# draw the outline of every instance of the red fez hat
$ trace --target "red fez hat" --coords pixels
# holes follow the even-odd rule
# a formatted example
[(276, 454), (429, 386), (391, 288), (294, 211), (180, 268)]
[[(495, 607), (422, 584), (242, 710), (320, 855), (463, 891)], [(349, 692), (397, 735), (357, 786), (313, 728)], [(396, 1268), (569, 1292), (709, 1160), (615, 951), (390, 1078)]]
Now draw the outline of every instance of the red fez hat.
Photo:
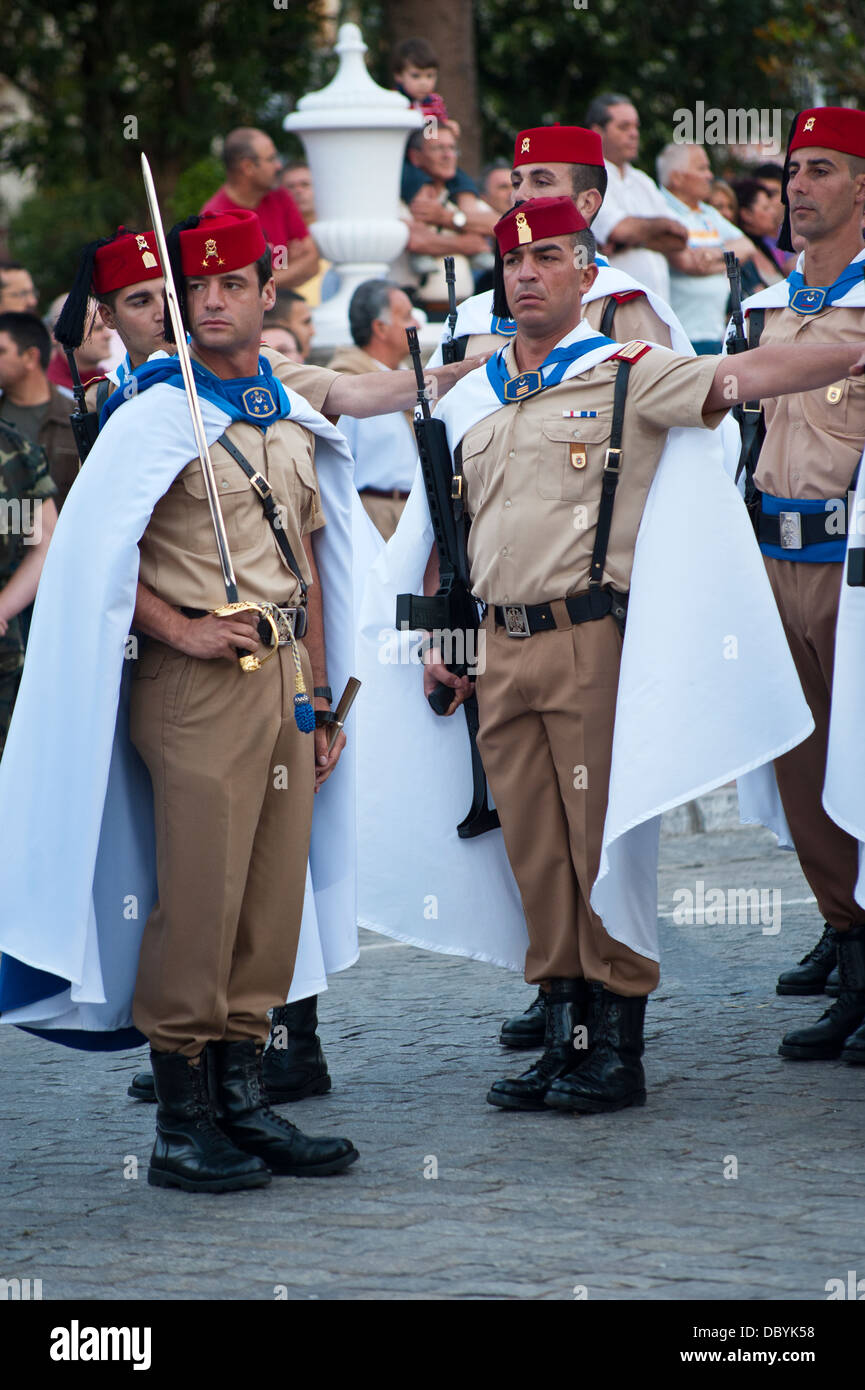
[(134, 234), (121, 227), (116, 237), (96, 250), (93, 263), (92, 290), (99, 297), (138, 282), (161, 277), (163, 272), (159, 262), (154, 231), (150, 230), (144, 233)]
[(840, 107), (821, 107), (802, 111), (797, 118), (795, 131), (790, 142), (788, 154), (799, 148), (813, 146), (828, 148), (842, 153), (865, 158), (865, 111), (856, 109)]
[(526, 129), (518, 134), (515, 143), (513, 166), (530, 163), (554, 163), (604, 165), (602, 142), (599, 134), (583, 127), (556, 125)]
[(254, 211), (239, 209), (224, 212), (202, 214), (196, 226), (180, 232), (181, 263), (184, 276), (203, 276), (229, 273), (256, 262), (266, 252), (267, 244), (258, 216)]
[(511, 209), (495, 225), (493, 230), (502, 256), (518, 246), (551, 237), (566, 235), (586, 229), (588, 225), (569, 197), (551, 197), (528, 200)]

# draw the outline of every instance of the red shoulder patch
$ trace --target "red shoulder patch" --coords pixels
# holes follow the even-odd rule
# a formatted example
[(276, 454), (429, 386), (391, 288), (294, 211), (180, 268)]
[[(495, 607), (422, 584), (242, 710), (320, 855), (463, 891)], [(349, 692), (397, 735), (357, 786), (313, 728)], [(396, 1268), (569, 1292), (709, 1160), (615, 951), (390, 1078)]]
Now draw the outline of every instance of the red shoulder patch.
[(636, 289), (632, 291), (613, 293), (610, 297), (618, 303), (625, 303), (640, 297), (646, 297), (644, 290)]
[(651, 350), (651, 345), (640, 340), (633, 340), (622, 346), (618, 353), (614, 354), (610, 360), (622, 360), (634, 363)]

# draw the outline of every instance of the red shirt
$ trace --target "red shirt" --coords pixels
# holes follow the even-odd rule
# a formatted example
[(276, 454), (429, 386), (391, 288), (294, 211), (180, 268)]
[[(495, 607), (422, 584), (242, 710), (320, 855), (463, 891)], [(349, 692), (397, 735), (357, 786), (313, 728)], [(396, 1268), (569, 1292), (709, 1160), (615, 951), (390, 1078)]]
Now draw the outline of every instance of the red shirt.
[[(286, 246), (292, 241), (301, 240), (309, 235), (308, 229), (293, 199), (287, 189), (279, 188), (267, 192), (254, 210), (260, 219), (265, 236), (271, 247)], [(205, 204), (200, 211), (218, 213), (241, 208), (227, 194), (223, 185)]]

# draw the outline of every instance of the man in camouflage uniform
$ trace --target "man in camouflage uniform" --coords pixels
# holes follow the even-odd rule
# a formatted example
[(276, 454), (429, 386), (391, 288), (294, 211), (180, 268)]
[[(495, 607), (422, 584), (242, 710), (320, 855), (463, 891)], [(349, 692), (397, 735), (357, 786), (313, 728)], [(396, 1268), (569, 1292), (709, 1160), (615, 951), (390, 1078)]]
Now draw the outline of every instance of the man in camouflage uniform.
[(56, 491), (43, 450), (0, 419), (0, 757), (5, 744), (24, 661), (25, 643), (18, 618), (19, 613), (31, 603), (35, 595), (46, 551), (57, 517), (54, 499)]

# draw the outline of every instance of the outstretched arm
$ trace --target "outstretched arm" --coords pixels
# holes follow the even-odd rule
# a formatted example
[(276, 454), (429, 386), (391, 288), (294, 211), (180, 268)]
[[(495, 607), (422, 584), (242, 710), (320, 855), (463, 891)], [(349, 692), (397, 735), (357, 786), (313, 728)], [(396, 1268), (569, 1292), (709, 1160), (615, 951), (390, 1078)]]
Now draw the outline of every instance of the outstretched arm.
[(747, 400), (756, 400), (815, 389), (848, 376), (862, 376), (865, 371), (865, 351), (860, 344), (847, 343), (835, 345), (767, 345), (719, 360), (712, 385), (703, 406), (703, 414), (710, 414)]
[[(322, 413), (333, 418), (343, 415), (361, 418), (410, 410), (417, 400), (417, 385), (413, 371), (399, 370), (390, 372), (368, 373), (356, 376), (342, 375), (331, 385), (322, 407)], [(432, 401), (443, 395), (464, 375), (482, 365), (490, 354), (485, 354), (425, 371), (425, 377)]]

